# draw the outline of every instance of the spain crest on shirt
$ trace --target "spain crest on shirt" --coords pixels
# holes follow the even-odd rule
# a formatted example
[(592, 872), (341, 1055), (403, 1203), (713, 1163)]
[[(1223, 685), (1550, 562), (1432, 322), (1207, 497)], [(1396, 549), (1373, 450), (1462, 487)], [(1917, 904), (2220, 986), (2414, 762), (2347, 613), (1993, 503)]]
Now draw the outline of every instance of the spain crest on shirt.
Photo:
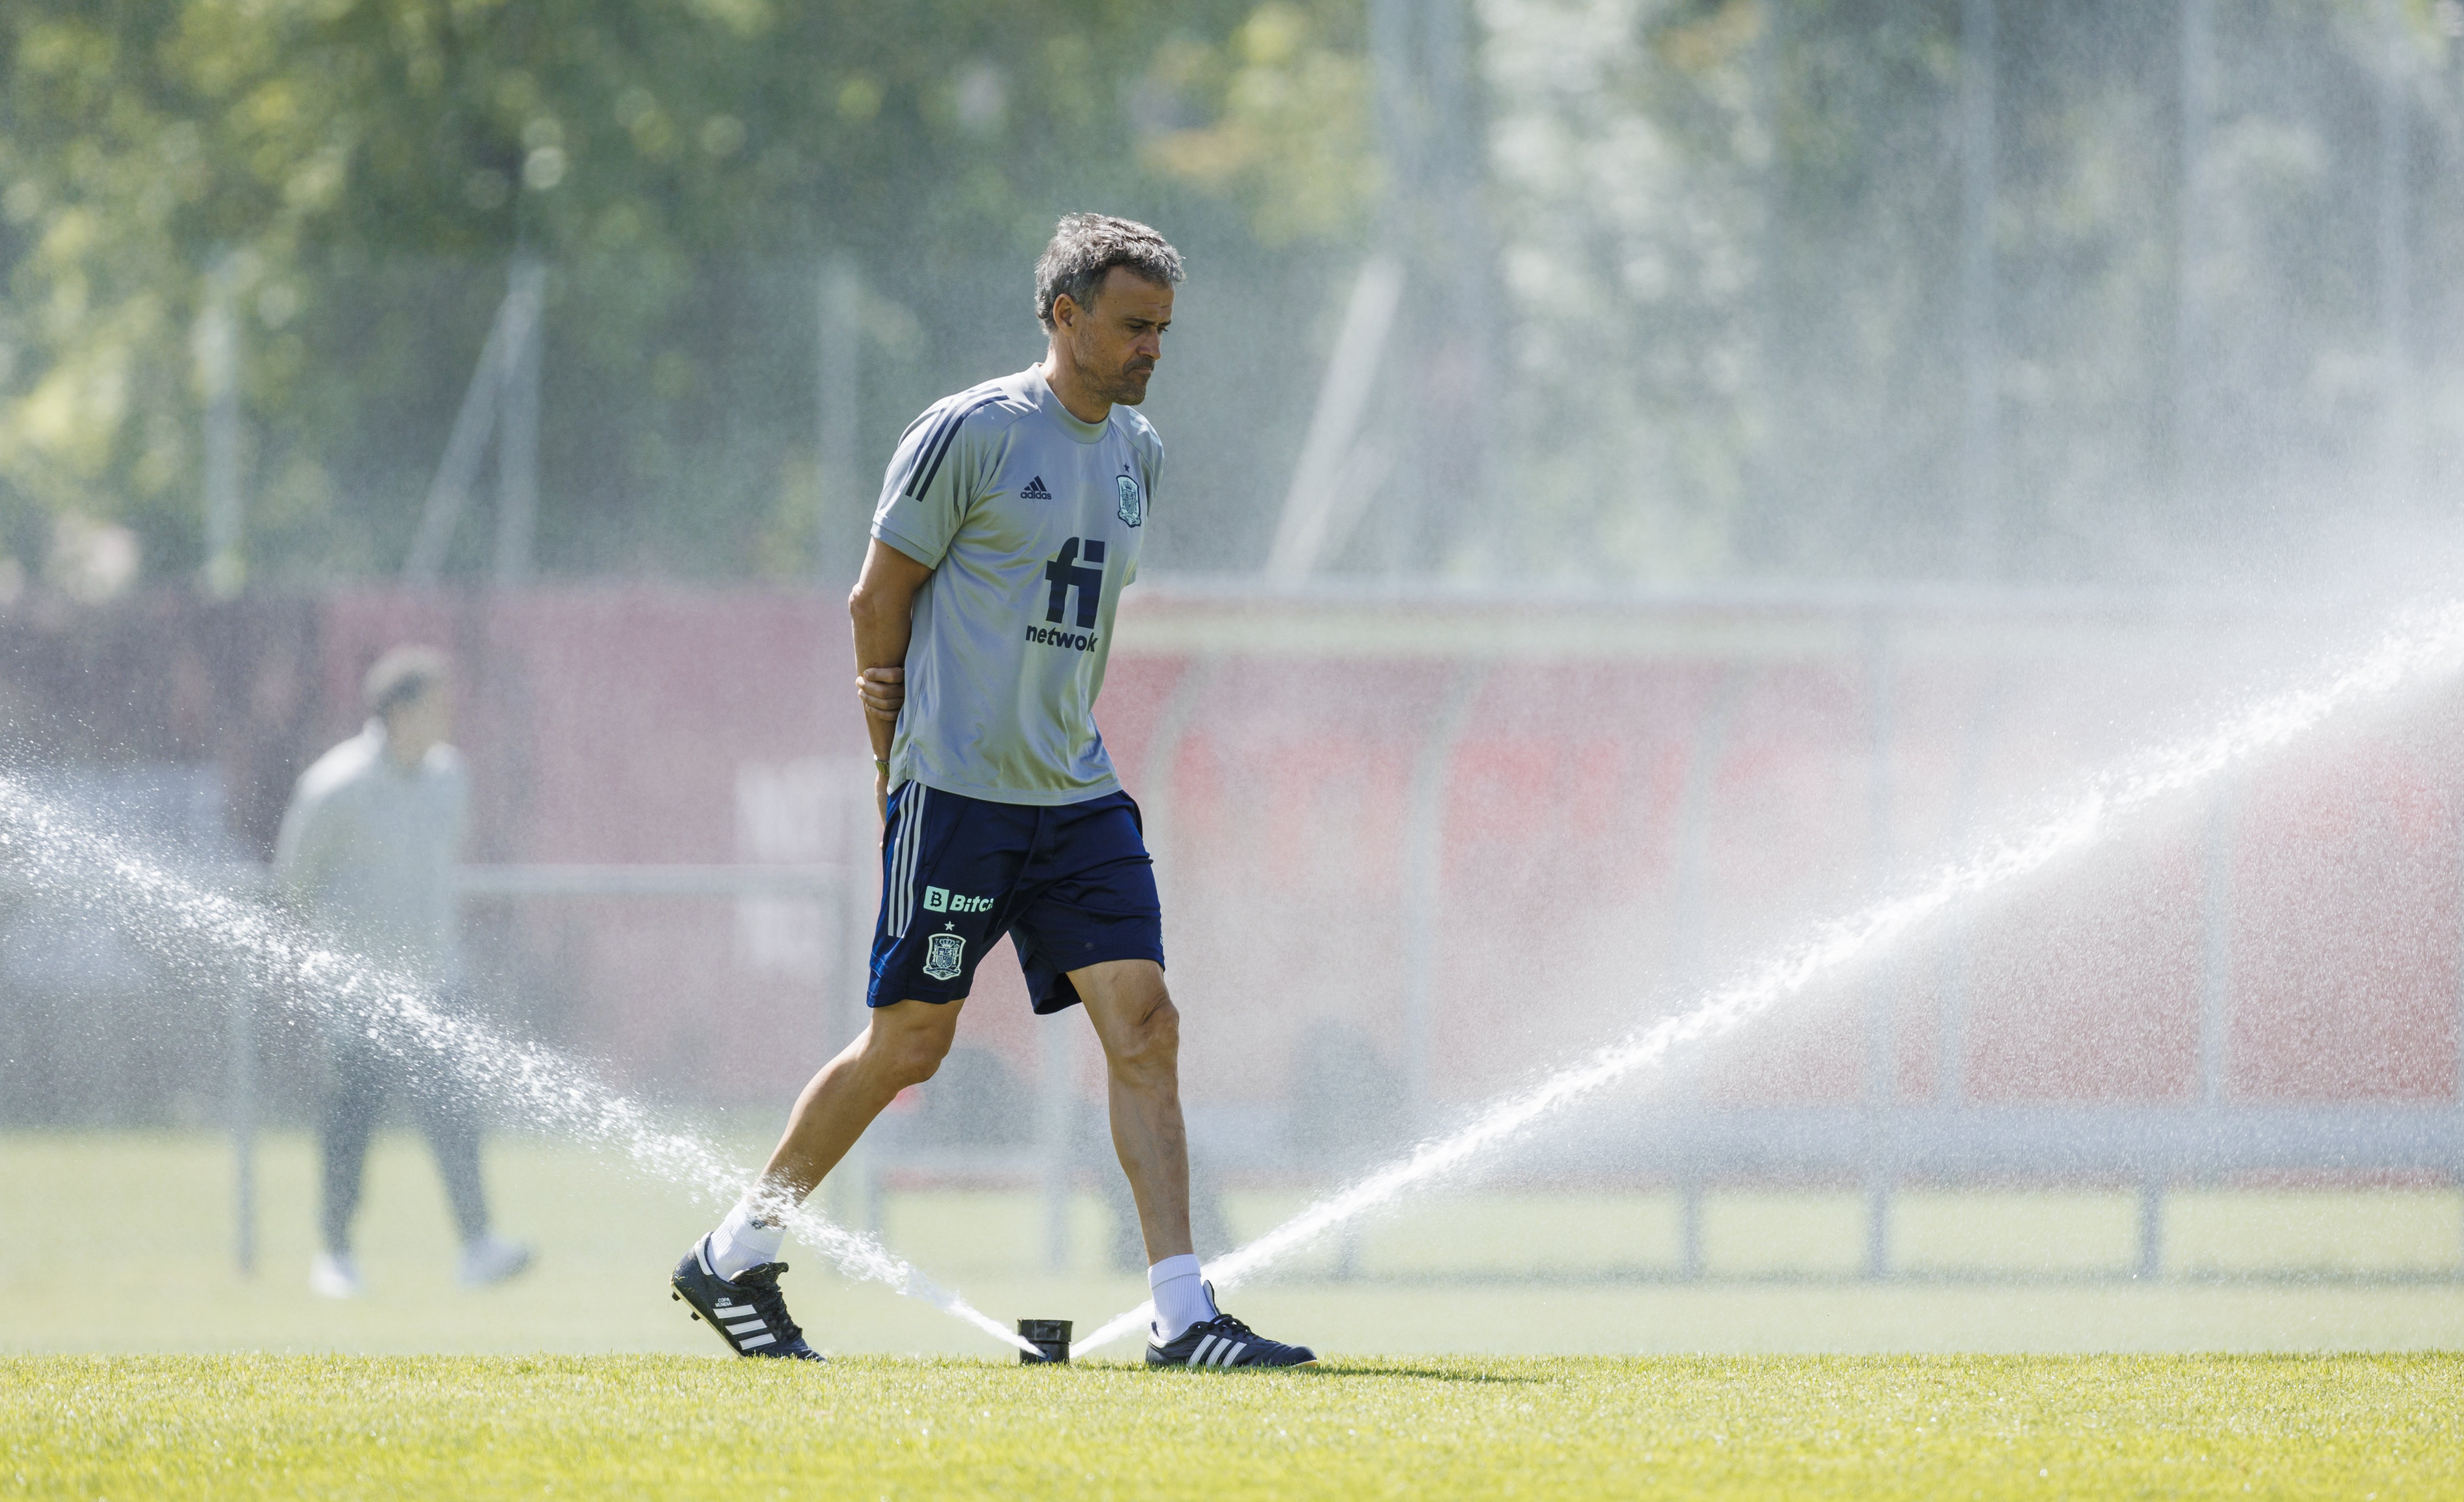
[(1145, 498), (1137, 481), (1132, 475), (1122, 474), (1116, 477), (1119, 497), (1118, 515), (1121, 520), (1129, 526), (1135, 527), (1142, 525), (1145, 513)]

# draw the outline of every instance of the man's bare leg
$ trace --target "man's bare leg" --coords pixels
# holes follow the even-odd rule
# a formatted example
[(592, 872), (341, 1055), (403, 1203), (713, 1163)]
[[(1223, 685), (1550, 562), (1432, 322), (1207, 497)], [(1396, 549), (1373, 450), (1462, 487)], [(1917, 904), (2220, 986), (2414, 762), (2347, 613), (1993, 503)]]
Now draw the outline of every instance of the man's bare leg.
[(787, 1204), (800, 1204), (838, 1162), (900, 1091), (930, 1079), (951, 1046), (962, 1002), (932, 1003), (913, 999), (871, 1010), (867, 1030), (815, 1074), (796, 1100), (783, 1135), (770, 1158), (756, 1192)]
[(671, 1282), (674, 1296), (687, 1302), (740, 1355), (823, 1360), (789, 1317), (778, 1288), (784, 1213), (814, 1188), (900, 1090), (932, 1077), (950, 1046), (960, 1005), (910, 1000), (871, 1011), (866, 1032), (819, 1071), (801, 1094), (760, 1181), (679, 1263)]
[(1186, 1137), (1177, 1091), (1177, 1012), (1170, 999), (1160, 966), (1149, 960), (1107, 961), (1068, 973), (1107, 1054), (1110, 1114), (1114, 1146), (1134, 1196), (1150, 1265), (1192, 1252)]
[(1159, 965), (1151, 961), (1116, 961), (1068, 972), (1108, 1056), (1110, 1110), (1114, 1144), (1135, 1198), (1149, 1259), (1149, 1284), (1155, 1294), (1155, 1323), (1147, 1358), (1151, 1364), (1295, 1366), (1315, 1361), (1311, 1349), (1266, 1340), (1216, 1308), (1195, 1253), (1189, 1216), (1188, 1155), (1177, 1084), (1178, 1020)]

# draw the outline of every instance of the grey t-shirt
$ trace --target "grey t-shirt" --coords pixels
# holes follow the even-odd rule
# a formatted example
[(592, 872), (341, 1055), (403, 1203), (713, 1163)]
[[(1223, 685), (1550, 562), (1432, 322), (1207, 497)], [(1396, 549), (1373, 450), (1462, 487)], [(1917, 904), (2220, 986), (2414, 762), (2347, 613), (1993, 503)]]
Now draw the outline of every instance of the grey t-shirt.
[(461, 757), (450, 745), (435, 746), (415, 768), (404, 769), (387, 753), (384, 723), (372, 718), (361, 734), (330, 749), (301, 775), (277, 836), (274, 872), (280, 888), (321, 928), (361, 954), (424, 981), (452, 984), (463, 979), (452, 871), (468, 822), (469, 785)]
[(1104, 677), (1119, 589), (1132, 579), (1163, 450), (1150, 424), (1132, 409), (1115, 405), (1102, 425), (1086, 425), (1067, 411), (1036, 365), (937, 402), (908, 429), (890, 466), (870, 534), (935, 571), (917, 597), (905, 674), (906, 696), (891, 756), (891, 779), (994, 802), (1049, 806), (1096, 798), (1120, 786), (1091, 713)]

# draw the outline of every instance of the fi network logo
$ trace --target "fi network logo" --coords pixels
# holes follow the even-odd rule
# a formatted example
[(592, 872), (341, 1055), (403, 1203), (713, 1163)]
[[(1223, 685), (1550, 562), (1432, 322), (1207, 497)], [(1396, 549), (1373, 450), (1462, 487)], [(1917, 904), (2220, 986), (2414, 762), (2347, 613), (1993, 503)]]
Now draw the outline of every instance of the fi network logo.
[[(1101, 600), (1106, 545), (1103, 541), (1070, 538), (1046, 565), (1044, 576), (1050, 585), (1046, 620), (1051, 625), (1062, 625), (1072, 588), (1077, 591), (1075, 626), (1083, 631), (1095, 626)], [(1082, 550), (1085, 563), (1092, 566), (1079, 566)]]

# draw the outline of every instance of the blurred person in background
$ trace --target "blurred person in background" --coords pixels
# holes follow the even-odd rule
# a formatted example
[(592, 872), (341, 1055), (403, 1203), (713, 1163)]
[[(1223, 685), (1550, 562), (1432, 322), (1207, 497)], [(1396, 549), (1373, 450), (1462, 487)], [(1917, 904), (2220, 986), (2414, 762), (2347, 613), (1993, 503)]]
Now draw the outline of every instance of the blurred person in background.
[(885, 827), (882, 902), (871, 951), (869, 1028), (807, 1084), (759, 1182), (676, 1266), (671, 1288), (740, 1355), (820, 1359), (788, 1314), (778, 1286), (785, 1215), (825, 1177), (899, 1091), (931, 1078), (949, 1051), (978, 961), (1005, 935), (1012, 940), (1039, 1016), (1083, 1005), (1106, 1054), (1112, 1143), (1135, 1203), (1154, 1297), (1149, 1365), (1289, 1366), (1314, 1361), (1311, 1350), (1266, 1339), (1217, 1308), (1192, 1243), (1187, 1141), (1178, 1093), (1177, 1013), (1165, 986), (1158, 895), (1135, 805), (1119, 783), (1093, 718), (1120, 590), (1133, 577), (1163, 452), (1153, 428), (1139, 413), (1183, 274), (1179, 254), (1151, 227), (1099, 214), (1064, 216), (1036, 267), (1036, 312), (1049, 342), (1042, 363), (939, 401), (908, 428), (890, 465), (849, 615)]
[[(385, 652), (367, 673), (363, 691), (368, 718), (362, 732), (329, 750), (300, 776), (280, 828), (274, 865), (277, 889), (299, 916), (351, 951), (430, 987), (450, 1006), (463, 983), (452, 872), (467, 826), (469, 790), (463, 761), (448, 740), (451, 726), (450, 663), (434, 649), (406, 645)], [(351, 1298), (364, 1291), (349, 1236), (373, 1128), (386, 1096), (397, 1092), (409, 1101), (432, 1147), (462, 1244), (457, 1276), (473, 1288), (510, 1279), (530, 1265), (530, 1249), (490, 1234), (479, 1160), (479, 1125), (474, 1104), (447, 1068), (402, 1057), (345, 1026), (326, 1027), (330, 1072), (319, 1125), (322, 1194), (321, 1248), (311, 1265), (310, 1287), (321, 1296)]]

